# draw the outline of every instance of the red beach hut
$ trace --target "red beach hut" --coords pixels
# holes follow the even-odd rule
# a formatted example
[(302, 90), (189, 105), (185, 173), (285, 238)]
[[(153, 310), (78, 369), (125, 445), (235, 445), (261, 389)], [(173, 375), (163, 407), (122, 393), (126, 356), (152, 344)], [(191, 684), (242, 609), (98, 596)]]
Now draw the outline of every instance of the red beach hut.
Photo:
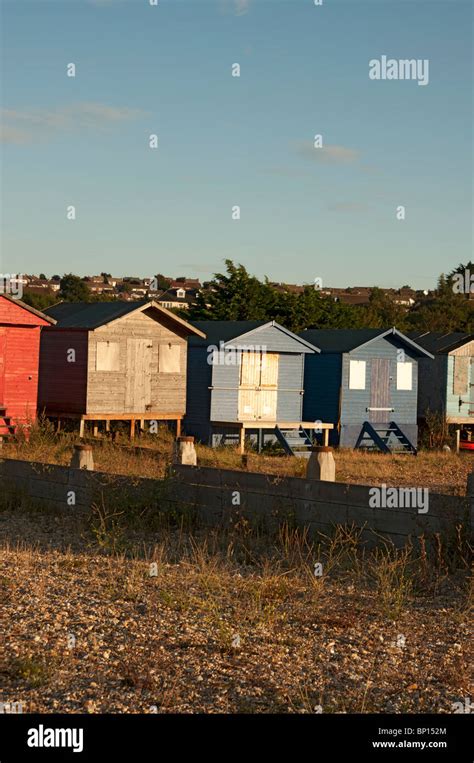
[(55, 320), (20, 301), (4, 294), (0, 294), (0, 436), (14, 433), (18, 425), (26, 426), (36, 418), (39, 362), (40, 332), (43, 326), (54, 324)]

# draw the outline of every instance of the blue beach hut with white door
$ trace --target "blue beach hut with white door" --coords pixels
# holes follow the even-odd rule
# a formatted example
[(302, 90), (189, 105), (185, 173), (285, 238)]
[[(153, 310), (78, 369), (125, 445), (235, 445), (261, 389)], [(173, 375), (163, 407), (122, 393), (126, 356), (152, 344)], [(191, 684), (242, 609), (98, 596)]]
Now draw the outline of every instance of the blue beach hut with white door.
[[(305, 421), (303, 417), (304, 367), (308, 357), (319, 353), (319, 349), (310, 341), (293, 333), (275, 321), (196, 321), (191, 324), (207, 338), (190, 337), (188, 345), (187, 390), (187, 406), (184, 427), (187, 434), (195, 436), (200, 442), (215, 445), (238, 443), (242, 453), (246, 436), (256, 440), (260, 446), (266, 442), (278, 440), (286, 454), (307, 456), (312, 443), (312, 431), (317, 426), (314, 421)], [(332, 424), (321, 426), (326, 435)]]
[(332, 444), (344, 447), (362, 447), (375, 448), (385, 452), (400, 451), (416, 453), (418, 432), (417, 421), (418, 361), (422, 358), (434, 358), (430, 352), (395, 328), (389, 329), (325, 330), (309, 329), (299, 335), (310, 343), (319, 347), (322, 352), (308, 356), (305, 366), (304, 386), (305, 390), (303, 414), (305, 419), (333, 422), (335, 426), (330, 439)]

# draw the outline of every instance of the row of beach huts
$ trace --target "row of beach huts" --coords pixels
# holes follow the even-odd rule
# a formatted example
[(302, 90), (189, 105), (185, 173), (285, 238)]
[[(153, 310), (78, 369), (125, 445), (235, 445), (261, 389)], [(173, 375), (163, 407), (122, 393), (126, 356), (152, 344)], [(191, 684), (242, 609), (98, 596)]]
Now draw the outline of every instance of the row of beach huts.
[(201, 442), (214, 445), (238, 443), (242, 451), (247, 437), (255, 441), (259, 448), (269, 442), (278, 442), (286, 453), (305, 456), (315, 439), (321, 443), (344, 447), (368, 447), (390, 452), (397, 450), (416, 454), (419, 425), (428, 410), (438, 413), (445, 422), (469, 433), (474, 424), (474, 335), (423, 333), (405, 335), (396, 329), (308, 330), (296, 335), (275, 321), (186, 321), (152, 301), (131, 302), (60, 303), (41, 312), (3, 293), (0, 297), (0, 435), (8, 435), (35, 419), (39, 411), (60, 424), (67, 419), (76, 419), (82, 437), (86, 428), (110, 430), (111, 421), (127, 421), (132, 438), (138, 426), (145, 430), (149, 421), (175, 422), (177, 434), (191, 435)]

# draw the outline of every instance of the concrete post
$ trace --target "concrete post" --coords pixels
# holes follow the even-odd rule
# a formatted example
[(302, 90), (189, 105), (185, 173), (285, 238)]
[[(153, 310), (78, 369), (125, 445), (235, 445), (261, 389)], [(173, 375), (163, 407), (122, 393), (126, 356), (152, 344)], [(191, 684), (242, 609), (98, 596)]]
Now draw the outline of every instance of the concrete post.
[(194, 437), (183, 436), (178, 438), (177, 439), (177, 460), (178, 464), (196, 466), (197, 464), (197, 455), (194, 444)]
[(71, 468), (74, 468), (90, 470), (94, 470), (93, 454), (92, 445), (74, 445), (74, 452), (70, 464)]
[(335, 462), (333, 454), (333, 448), (328, 446), (315, 446), (311, 448), (311, 454), (308, 462), (306, 475), (307, 479), (330, 481), (335, 482)]

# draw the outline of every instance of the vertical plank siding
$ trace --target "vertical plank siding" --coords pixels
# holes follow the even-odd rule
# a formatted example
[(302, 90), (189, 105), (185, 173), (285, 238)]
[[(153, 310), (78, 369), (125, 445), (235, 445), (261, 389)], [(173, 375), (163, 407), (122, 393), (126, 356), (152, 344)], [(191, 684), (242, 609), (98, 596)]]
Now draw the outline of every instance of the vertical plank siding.
[(13, 424), (24, 423), (36, 419), (38, 392), (40, 332), (42, 327), (49, 325), (46, 318), (32, 312), (25, 306), (0, 295), (0, 403), (6, 410), (6, 415), (11, 418)]
[(38, 406), (40, 412), (64, 411), (78, 414), (86, 412), (88, 350), (87, 331), (67, 330), (57, 330), (53, 327), (42, 330), (40, 350), (39, 379)]

